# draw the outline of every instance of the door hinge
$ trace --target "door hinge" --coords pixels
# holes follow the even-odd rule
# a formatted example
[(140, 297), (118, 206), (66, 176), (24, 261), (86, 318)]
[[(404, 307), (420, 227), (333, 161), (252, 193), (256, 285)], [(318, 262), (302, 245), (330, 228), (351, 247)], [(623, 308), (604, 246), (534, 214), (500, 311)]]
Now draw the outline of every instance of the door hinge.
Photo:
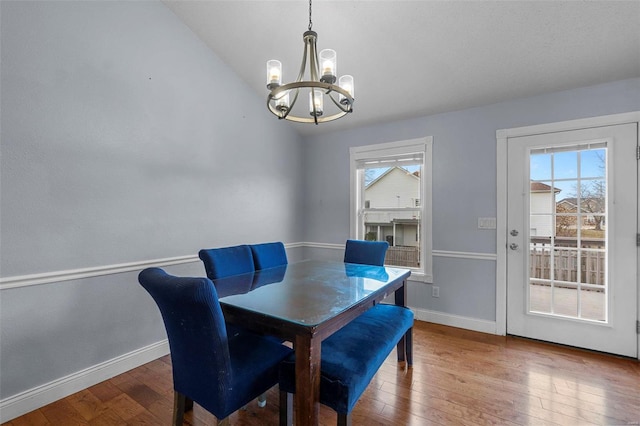
[(640, 145), (636, 146), (636, 159), (639, 160), (640, 160)]
[(640, 335), (640, 320), (639, 320), (637, 321), (636, 322), (636, 333)]
[(640, 247), (640, 234), (637, 234), (636, 243), (637, 246)]

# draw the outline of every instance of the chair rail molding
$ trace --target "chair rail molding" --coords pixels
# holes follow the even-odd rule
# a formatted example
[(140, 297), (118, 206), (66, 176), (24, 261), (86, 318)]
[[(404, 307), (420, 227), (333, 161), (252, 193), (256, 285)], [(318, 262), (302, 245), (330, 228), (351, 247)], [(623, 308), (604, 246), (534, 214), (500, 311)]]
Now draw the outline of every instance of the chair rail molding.
[[(0, 290), (4, 290), (52, 283), (56, 283), (135, 271), (151, 267), (160, 267), (199, 262), (198, 254), (157, 259), (76, 269), (47, 272), (43, 273), (4, 277), (0, 277)], [(437, 250), (433, 250), (433, 256), (440, 257), (458, 258), (493, 261), (497, 260), (497, 255), (493, 253), (481, 253)], [(308, 242), (285, 243), (285, 249), (310, 248), (336, 250), (344, 250), (344, 244), (334, 243)]]
[(109, 275), (141, 270), (150, 267), (160, 267), (188, 263), (200, 261), (197, 255), (175, 257), (143, 261), (101, 266), (69, 270), (56, 271), (44, 273), (0, 278), (0, 290), (69, 281), (80, 279)]

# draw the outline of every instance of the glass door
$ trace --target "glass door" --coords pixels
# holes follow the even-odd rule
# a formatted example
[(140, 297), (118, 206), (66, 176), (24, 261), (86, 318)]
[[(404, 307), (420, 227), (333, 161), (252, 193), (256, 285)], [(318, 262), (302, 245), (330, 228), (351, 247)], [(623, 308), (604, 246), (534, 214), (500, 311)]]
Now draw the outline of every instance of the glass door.
[(637, 336), (635, 331), (637, 296), (637, 249), (636, 245), (638, 185), (636, 152), (637, 129), (635, 124), (630, 124), (512, 138), (508, 142), (508, 191), (507, 332), (511, 334), (629, 356), (637, 356)]

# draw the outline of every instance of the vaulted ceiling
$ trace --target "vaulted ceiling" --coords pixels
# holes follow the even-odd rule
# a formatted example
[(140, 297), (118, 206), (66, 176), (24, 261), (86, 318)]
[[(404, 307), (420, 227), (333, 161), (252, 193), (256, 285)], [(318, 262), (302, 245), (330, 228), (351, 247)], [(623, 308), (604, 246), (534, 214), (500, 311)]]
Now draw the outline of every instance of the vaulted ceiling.
[[(304, 135), (468, 108), (518, 98), (640, 76), (640, 1), (317, 1), (313, 2), (313, 30), (318, 33), (318, 49), (331, 48), (338, 52), (338, 75), (351, 74), (355, 77), (356, 94), (353, 114), (334, 122), (315, 126), (306, 124), (282, 123), (295, 127)], [(283, 64), (284, 82), (293, 81), (299, 69), (303, 48), (302, 33), (308, 29), (308, 1), (178, 1), (164, 0), (165, 4), (254, 90), (263, 98), (266, 110), (265, 64), (268, 59), (279, 59)]]

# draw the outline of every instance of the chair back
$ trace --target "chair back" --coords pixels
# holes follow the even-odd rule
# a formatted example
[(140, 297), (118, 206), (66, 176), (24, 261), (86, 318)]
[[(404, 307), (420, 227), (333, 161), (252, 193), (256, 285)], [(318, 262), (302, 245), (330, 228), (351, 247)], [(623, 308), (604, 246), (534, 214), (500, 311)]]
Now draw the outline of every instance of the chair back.
[(253, 257), (253, 260), (256, 270), (265, 269), (280, 266), (287, 265), (288, 263), (286, 252), (283, 242), (271, 242), (269, 243), (255, 244), (250, 246)]
[(154, 299), (162, 315), (169, 341), (175, 390), (195, 400), (204, 399), (210, 407), (225, 407), (226, 396), (232, 386), (232, 372), (225, 321), (218, 299), (217, 292), (211, 281), (206, 278), (175, 277), (158, 268), (149, 268), (142, 271), (138, 278), (140, 283)]
[(364, 264), (378, 266), (383, 266), (385, 257), (389, 244), (385, 241), (346, 240), (344, 262), (349, 263)]
[(247, 245), (238, 245), (229, 247), (206, 249), (199, 250), (199, 256), (204, 264), (208, 278), (213, 280), (226, 277), (255, 271), (253, 257), (251, 248)]

